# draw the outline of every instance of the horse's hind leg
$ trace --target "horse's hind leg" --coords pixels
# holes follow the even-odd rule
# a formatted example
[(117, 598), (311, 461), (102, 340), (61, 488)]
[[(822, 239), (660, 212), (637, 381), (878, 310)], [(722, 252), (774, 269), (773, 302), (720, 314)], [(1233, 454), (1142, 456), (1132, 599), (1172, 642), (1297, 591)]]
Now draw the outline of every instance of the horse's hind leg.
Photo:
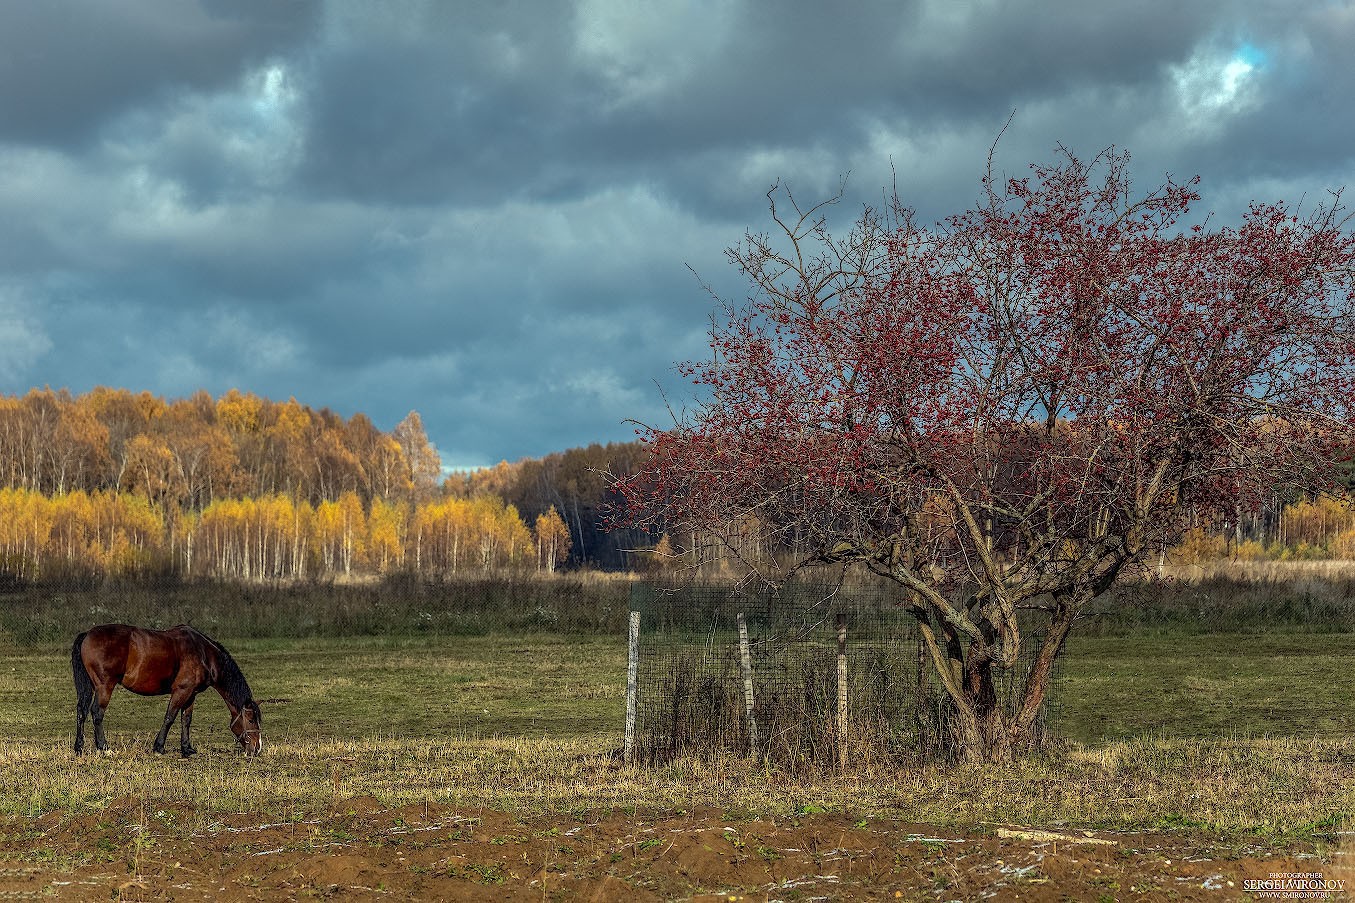
[(84, 663), (82, 654), (83, 644), (87, 634), (81, 633), (75, 640), (71, 652), (73, 683), (76, 695), (76, 724), (74, 744), (74, 753), (79, 754), (84, 752), (84, 723), (89, 713), (94, 694), (94, 686)]
[(84, 750), (84, 724), (89, 713), (92, 697), (83, 699), (77, 699), (76, 710), (76, 724), (74, 744), (74, 753), (81, 754)]
[(100, 751), (106, 751), (108, 747), (103, 724), (105, 713), (112, 695), (112, 686), (99, 686), (90, 705), (90, 713), (93, 721), (95, 742), (96, 748)]
[(84, 731), (85, 722), (94, 703), (94, 694), (91, 687), (89, 692), (83, 693), (77, 691), (76, 710), (76, 724), (74, 744), (74, 753), (83, 754), (85, 744)]

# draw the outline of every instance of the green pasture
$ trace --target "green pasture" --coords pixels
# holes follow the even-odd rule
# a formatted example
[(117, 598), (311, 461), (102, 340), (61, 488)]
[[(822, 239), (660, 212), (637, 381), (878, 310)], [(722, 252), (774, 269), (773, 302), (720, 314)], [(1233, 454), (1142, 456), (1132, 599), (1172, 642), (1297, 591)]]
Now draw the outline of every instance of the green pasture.
[(1050, 732), (1064, 739), (1044, 754), (998, 770), (944, 765), (894, 766), (872, 763), (842, 772), (789, 773), (733, 756), (683, 760), (651, 768), (622, 767), (614, 755), (621, 743), (625, 652), (622, 637), (536, 634), (461, 637), (226, 640), (264, 704), (266, 747), (257, 761), (234, 754), (224, 705), (210, 692), (200, 698), (194, 728), (197, 757), (154, 756), (148, 747), (164, 711), (164, 700), (117, 691), (107, 719), (112, 754), (72, 756), (73, 702), (68, 649), (49, 643), (35, 650), (0, 645), (0, 815), (92, 808), (126, 797), (187, 805), (205, 821), (223, 811), (262, 811), (289, 818), (365, 794), (392, 805), (421, 801), (509, 810), (680, 809), (715, 805), (733, 813), (791, 813), (808, 807), (833, 808), (941, 824), (1016, 823), (1133, 829), (1182, 828), (1227, 837), (1309, 842), (1326, 837), (1355, 814), (1355, 646), (1349, 633), (1176, 635), (1085, 637), (1071, 643), (1058, 679)]
[[(624, 712), (625, 643), (603, 637), (519, 636), (391, 640), (371, 637), (334, 639), (248, 640), (227, 643), (263, 706), (267, 740), (456, 739), (496, 737), (619, 738)], [(0, 652), (0, 709), (7, 711), (10, 737), (47, 742), (73, 737), (74, 699), (68, 653), (44, 652)], [(138, 697), (122, 688), (116, 689), (105, 724), (110, 736), (141, 736), (158, 730), (167, 703), (164, 697)], [(219, 696), (210, 690), (198, 697), (193, 734), (226, 742), (227, 711)]]
[[(625, 647), (620, 637), (526, 634), (514, 636), (236, 640), (229, 644), (264, 707), (268, 738), (294, 740), (529, 738), (565, 738), (620, 742), (624, 713)], [(1074, 638), (1062, 660), (1048, 724), (1054, 737), (1090, 744), (1138, 737), (1221, 738), (1355, 734), (1355, 636), (1344, 634), (1232, 634), (1179, 636), (1153, 635)], [(36, 651), (0, 649), (0, 706), (10, 738), (54, 743), (73, 735), (73, 698), (68, 652), (50, 646)], [(165, 699), (137, 697), (119, 688), (106, 723), (112, 735), (143, 735), (158, 729)], [(211, 691), (201, 697), (194, 728), (207, 736), (224, 731), (225, 707)]]
[(1160, 633), (1072, 639), (1061, 664), (1050, 720), (1053, 734), (1088, 744), (1148, 736), (1172, 738), (1209, 738), (1355, 736), (1355, 634), (1282, 632), (1176, 635)]

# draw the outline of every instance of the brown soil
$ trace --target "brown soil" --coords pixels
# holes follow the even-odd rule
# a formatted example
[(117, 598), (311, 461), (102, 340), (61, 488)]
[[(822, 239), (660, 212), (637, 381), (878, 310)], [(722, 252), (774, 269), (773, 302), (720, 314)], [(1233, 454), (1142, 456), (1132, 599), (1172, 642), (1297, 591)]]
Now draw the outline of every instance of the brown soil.
[(1120, 834), (994, 826), (963, 832), (883, 819), (820, 814), (781, 819), (730, 820), (717, 810), (646, 815), (524, 816), (417, 805), (388, 810), (369, 797), (341, 802), (324, 816), (277, 823), (243, 815), (216, 817), (179, 807), (120, 799), (98, 813), (50, 813), (40, 818), (0, 820), (0, 898), (123, 901), (343, 899), (644, 901), (649, 900), (1008, 900), (1051, 901), (1244, 899), (1244, 881), (1282, 873), (1321, 873), (1328, 879), (1345, 879), (1341, 851), (1323, 861), (1310, 853), (1273, 854), (1168, 834)]

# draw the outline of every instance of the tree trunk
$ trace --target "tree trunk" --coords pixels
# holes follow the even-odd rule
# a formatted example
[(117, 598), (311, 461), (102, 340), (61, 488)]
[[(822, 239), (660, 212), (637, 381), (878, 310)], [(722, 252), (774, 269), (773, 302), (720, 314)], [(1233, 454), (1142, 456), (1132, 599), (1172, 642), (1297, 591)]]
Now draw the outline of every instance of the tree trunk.
[[(933, 634), (929, 621), (919, 621), (924, 642), (931, 654), (934, 673), (939, 677), (942, 691), (951, 704), (949, 739), (952, 754), (960, 761), (980, 763), (1002, 763), (1011, 761), (1017, 752), (1034, 745), (1040, 715), (1051, 684), (1054, 664), (1062, 649), (1082, 600), (1065, 597), (1056, 600), (1050, 623), (1019, 696), (1004, 705), (997, 692), (997, 682), (1001, 673), (982, 643), (972, 640), (966, 645), (954, 628), (939, 619), (941, 636)], [(990, 651), (996, 644), (991, 640), (985, 645)], [(991, 633), (995, 638), (1000, 632), (994, 629)]]
[(1093, 597), (1088, 591), (1080, 597), (1062, 597), (1057, 600), (1050, 624), (1028, 675), (1019, 707), (1016, 712), (1011, 729), (1012, 741), (1025, 745), (1035, 739), (1033, 732), (1049, 690), (1054, 665), (1063, 647), (1077, 614), (1085, 603)]
[(1012, 752), (1006, 718), (997, 696), (994, 672), (991, 660), (976, 640), (971, 644), (965, 674), (964, 690), (972, 715), (964, 733), (960, 751), (964, 760), (998, 762), (1010, 761)]

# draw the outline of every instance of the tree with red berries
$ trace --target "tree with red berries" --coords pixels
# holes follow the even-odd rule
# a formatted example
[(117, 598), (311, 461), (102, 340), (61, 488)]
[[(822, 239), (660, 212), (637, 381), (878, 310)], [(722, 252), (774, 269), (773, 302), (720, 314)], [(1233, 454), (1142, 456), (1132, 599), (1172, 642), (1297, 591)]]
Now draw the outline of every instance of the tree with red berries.
[[(725, 305), (711, 332), (711, 360), (682, 366), (705, 398), (669, 429), (645, 431), (649, 466), (620, 483), (630, 523), (660, 525), (671, 534), (706, 536), (764, 530), (802, 566), (859, 564), (898, 587), (900, 602), (915, 616), (936, 676), (953, 709), (955, 754), (970, 761), (1005, 761), (1031, 741), (1054, 664), (1080, 611), (1194, 523), (1228, 521), (1276, 491), (1321, 492), (1338, 476), (1355, 432), (1355, 246), (1338, 193), (1307, 213), (1281, 204), (1253, 204), (1235, 227), (1190, 220), (1198, 180), (1166, 182), (1141, 196), (1131, 189), (1127, 154), (1111, 149), (1086, 162), (1061, 146), (1057, 161), (1000, 183), (989, 166), (978, 205), (927, 229), (898, 200), (865, 210), (846, 236), (834, 236), (825, 223), (826, 204), (803, 210), (784, 187), (768, 191), (773, 235), (750, 234), (727, 254), (754, 289), (746, 303)], [(1023, 653), (1024, 611), (1040, 612), (1041, 641)], [(1001, 703), (995, 690), (1004, 671), (1018, 676), (1016, 699)]]

